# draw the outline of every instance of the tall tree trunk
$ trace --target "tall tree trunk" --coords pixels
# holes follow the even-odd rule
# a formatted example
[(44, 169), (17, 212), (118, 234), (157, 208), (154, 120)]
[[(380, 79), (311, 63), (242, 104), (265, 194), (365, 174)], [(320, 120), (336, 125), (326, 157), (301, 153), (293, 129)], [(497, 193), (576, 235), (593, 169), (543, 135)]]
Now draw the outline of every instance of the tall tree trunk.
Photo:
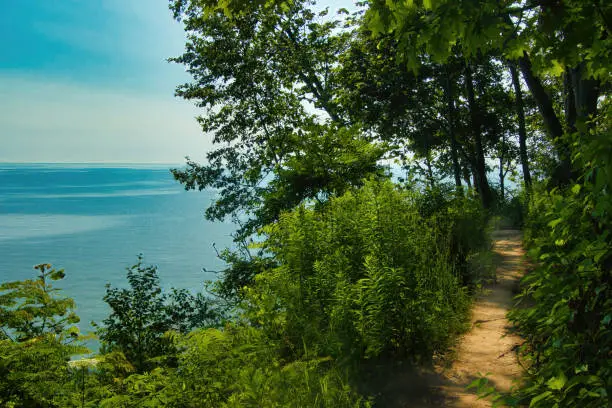
[(569, 146), (563, 141), (563, 128), (557, 116), (553, 106), (552, 101), (538, 77), (534, 74), (529, 57), (525, 52), (523, 57), (519, 58), (518, 63), (524, 78), (535, 100), (544, 122), (546, 129), (554, 144), (560, 162), (555, 175), (558, 183), (563, 184), (569, 183), (573, 177), (571, 169), (571, 156)]
[(504, 170), (505, 152), (506, 136), (505, 131), (502, 135), (501, 146), (500, 144), (499, 165), (499, 178), (500, 184), (501, 202), (504, 202), (505, 198), (505, 174)]
[(505, 200), (505, 175), (503, 165), (503, 159), (501, 156), (499, 165), (500, 167), (499, 171), (500, 187), (500, 197), (502, 204)]
[(510, 61), (509, 64), (513, 85), (515, 92), (515, 104), (518, 121), (519, 145), (519, 155), (522, 167), (524, 182), (527, 189), (530, 189), (531, 185), (531, 177), (528, 159), (526, 142), (527, 138), (525, 121), (524, 106), (522, 91), (517, 69), (514, 61)]
[(564, 107), (566, 123), (567, 128), (571, 132), (575, 132), (576, 116), (576, 111), (575, 98), (573, 89), (572, 78), (572, 70), (568, 67), (564, 75)]
[(470, 113), (472, 131), (474, 136), (475, 146), (475, 182), (481, 197), (482, 203), (484, 208), (490, 208), (492, 199), (491, 191), (488, 182), (486, 171), (486, 166), (481, 132), (479, 107), (478, 107), (474, 92), (474, 87), (471, 68), (468, 62), (465, 67), (465, 82)]
[(448, 67), (445, 67), (445, 92), (447, 101), (448, 131), (451, 144), (451, 154), (455, 184), (458, 189), (461, 187), (461, 169), (459, 164), (457, 143), (455, 135), (455, 106), (453, 97), (452, 86), (450, 79), (450, 75), (448, 72)]
[(472, 189), (473, 185), (471, 179), (473, 172), (474, 166), (472, 162), (473, 152), (471, 156), (466, 152), (466, 146), (458, 145), (458, 150), (461, 159), (460, 164), (463, 179), (470, 190)]
[(529, 56), (525, 53), (523, 57), (518, 59), (520, 69), (527, 84), (535, 100), (544, 122), (546, 128), (551, 138), (561, 138), (563, 134), (563, 129), (560, 121), (559, 120), (553, 107), (552, 101), (538, 77), (534, 74)]
[[(583, 62), (571, 70), (571, 80), (573, 91), (577, 125), (584, 125), (588, 121), (590, 116), (597, 114), (597, 102), (599, 95), (599, 83), (597, 80), (584, 77), (585, 63)], [(581, 133), (586, 132), (586, 128), (582, 128)]]
[(427, 178), (429, 182), (431, 188), (434, 189), (435, 187), (435, 182), (431, 160), (431, 151), (428, 149), (425, 159), (427, 175)]

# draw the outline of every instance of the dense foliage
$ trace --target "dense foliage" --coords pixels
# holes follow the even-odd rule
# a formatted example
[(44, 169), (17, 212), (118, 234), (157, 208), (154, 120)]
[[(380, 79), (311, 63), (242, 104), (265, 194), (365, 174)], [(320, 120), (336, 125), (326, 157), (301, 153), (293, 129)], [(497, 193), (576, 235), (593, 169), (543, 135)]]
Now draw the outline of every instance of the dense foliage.
[[(112, 309), (100, 330), (101, 352), (94, 357), (70, 363), (68, 351), (58, 347), (56, 364), (44, 368), (39, 358), (47, 350), (45, 330), (60, 333), (59, 320), (50, 318), (64, 315), (71, 300), (53, 303), (44, 299), (37, 311), (50, 319), (48, 329), (28, 323), (28, 331), (17, 329), (21, 321), (9, 318), (8, 334), (30, 333), (29, 353), (18, 356), (17, 381), (32, 372), (23, 386), (43, 384), (43, 376), (53, 369), (52, 385), (34, 403), (21, 394), (7, 395), (19, 406), (77, 406), (128, 407), (200, 407), (271, 406), (304, 407), (360, 407), (371, 403), (352, 386), (362, 361), (391, 357), (399, 361), (426, 362), (436, 353), (442, 353), (465, 326), (469, 303), (468, 289), (463, 282), (477, 277), (463, 274), (468, 258), (486, 246), (483, 212), (477, 200), (452, 193), (408, 191), (389, 182), (367, 181), (364, 186), (332, 199), (322, 209), (308, 204), (281, 215), (279, 222), (261, 231), (266, 238), (260, 244), (275, 262), (256, 275), (254, 283), (241, 289), (242, 295), (232, 321), (218, 327), (218, 320), (210, 319), (209, 303), (198, 303), (199, 296), (175, 290), (166, 295), (159, 287), (156, 268), (138, 263), (127, 270), (129, 289), (108, 288), (104, 299)], [(23, 298), (27, 306), (39, 295), (26, 292), (10, 293), (2, 299)], [(4, 340), (9, 349), (26, 341), (24, 336)], [(30, 281), (3, 285), (5, 289), (31, 285)], [(458, 234), (469, 221), (474, 227), (471, 234)], [(9, 301), (3, 313), (13, 313)], [(49, 276), (62, 277), (53, 270)]]
[(110, 307), (111, 313), (103, 322), (103, 326), (98, 333), (106, 352), (117, 350), (125, 354), (126, 358), (133, 363), (136, 372), (143, 372), (156, 366), (151, 359), (172, 354), (172, 344), (163, 338), (163, 334), (171, 330), (181, 333), (186, 333), (197, 327), (213, 324), (214, 319), (208, 299), (201, 294), (193, 295), (185, 289), (179, 290), (173, 288), (169, 294), (162, 293), (156, 267), (143, 265), (141, 256), (138, 262), (127, 270), (127, 279), (130, 289), (112, 288), (108, 283), (104, 300)]
[(105, 299), (112, 311), (100, 329), (101, 354), (71, 363), (69, 358), (83, 351), (71, 300), (59, 298), (49, 281), (63, 278), (63, 273), (41, 264), (39, 278), (0, 285), (0, 405), (19, 407), (89, 406), (116, 407), (357, 407), (375, 404), (357, 385), (367, 363), (390, 361), (425, 363), (448, 348), (464, 327), (472, 292), (484, 276), (472, 266), (476, 253), (489, 250), (486, 227), (490, 215), (500, 215), (523, 229), (533, 268), (524, 280), (518, 306), (510, 315), (525, 341), (518, 352), (526, 374), (513, 393), (497, 400), (514, 406), (547, 407), (604, 407), (612, 397), (612, 199), (612, 133), (610, 129), (610, 77), (612, 2), (552, 1), (444, 0), (359, 2), (353, 10), (340, 9), (336, 15), (309, 0), (170, 0), (170, 9), (188, 32), (185, 53), (170, 60), (184, 65), (193, 78), (176, 92), (204, 110), (198, 121), (215, 145), (204, 163), (192, 162), (172, 173), (187, 189), (215, 188), (219, 195), (205, 213), (213, 221), (229, 217), (237, 223), (236, 250), (219, 253), (228, 266), (206, 295), (160, 289), (155, 267), (138, 264), (127, 270), (129, 289), (107, 288)]
[(365, 187), (333, 200), (321, 211), (301, 207), (280, 217), (279, 222), (267, 228), (268, 239), (265, 245), (279, 263), (278, 267), (259, 274), (247, 297), (248, 316), (265, 330), (269, 337), (285, 342), (289, 352), (299, 353), (303, 342), (320, 355), (356, 360), (387, 355), (399, 358), (430, 359), (433, 353), (442, 351), (462, 328), (468, 305), (466, 293), (462, 287), (458, 264), (450, 251), (452, 240), (459, 240), (467, 255), (479, 249), (485, 240), (478, 235), (457, 237), (453, 228), (467, 218), (476, 223), (481, 215), (479, 207), (470, 200), (458, 199), (434, 215), (424, 216), (419, 213), (418, 194), (397, 190), (389, 183), (368, 183)]
[[(574, 143), (574, 168), (581, 176), (567, 188), (535, 191), (530, 204), (526, 228), (526, 243), (535, 268), (524, 280), (525, 290), (521, 299), (531, 306), (515, 310), (511, 316), (526, 340), (522, 353), (528, 364), (528, 383), (519, 395), (521, 401), (531, 400), (530, 406), (540, 407), (559, 406), (601, 407), (609, 405), (612, 394), (612, 243), (610, 235), (612, 224), (612, 202), (609, 197), (612, 175), (611, 159), (612, 137), (609, 120), (593, 124), (588, 133), (593, 137), (588, 142)], [(602, 117), (609, 117), (609, 102), (602, 104)]]
[(79, 318), (73, 311), (75, 305), (72, 299), (60, 297), (58, 291), (51, 282), (64, 279), (64, 271), (52, 269), (47, 263), (35, 266), (39, 273), (36, 278), (22, 281), (0, 283), (0, 405), (8, 407), (48, 407), (63, 406), (70, 398), (70, 394), (66, 395), (63, 386), (71, 380), (71, 370), (68, 365), (69, 358), (88, 351), (82, 344), (83, 338), (75, 324), (79, 322)]

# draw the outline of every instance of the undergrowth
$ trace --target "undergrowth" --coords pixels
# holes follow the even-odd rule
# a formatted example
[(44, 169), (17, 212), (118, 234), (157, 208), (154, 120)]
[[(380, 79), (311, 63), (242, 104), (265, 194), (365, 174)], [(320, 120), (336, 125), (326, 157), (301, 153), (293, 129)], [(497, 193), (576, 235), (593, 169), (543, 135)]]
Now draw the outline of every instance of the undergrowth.
[[(38, 376), (29, 375), (13, 387), (0, 387), (0, 401), (13, 407), (282, 407), (367, 407), (375, 403), (356, 386), (365, 369), (391, 361), (422, 365), (447, 351), (467, 325), (470, 302), (469, 288), (476, 288), (487, 271), (473, 269), (471, 265), (482, 260), (489, 244), (485, 229), (486, 219), (478, 201), (472, 197), (433, 191), (417, 192), (404, 190), (388, 182), (372, 181), (320, 206), (305, 204), (281, 216), (280, 220), (262, 230), (261, 257), (256, 259), (258, 271), (251, 280), (230, 280), (217, 286), (225, 300), (233, 296), (234, 302), (224, 302), (221, 311), (226, 312), (230, 304), (236, 305), (223, 317), (213, 318), (211, 304), (178, 292), (164, 299), (159, 291), (156, 269), (139, 263), (129, 270), (131, 289), (109, 291), (108, 301), (139, 305), (138, 312), (113, 309), (112, 330), (101, 327), (102, 353), (76, 364), (67, 364), (71, 349), (58, 346), (39, 350), (54, 356), (52, 367), (42, 361), (25, 361), (22, 353), (14, 358), (38, 370)], [(47, 347), (34, 339), (0, 338), (1, 350)], [(16, 322), (36, 300), (35, 294), (24, 307), (0, 304), (8, 322)], [(51, 376), (57, 380), (45, 393), (24, 393), (41, 385), (38, 379)], [(171, 305), (182, 320), (176, 328), (164, 319)], [(0, 364), (0, 380), (15, 380), (4, 358)], [(188, 331), (194, 321), (215, 326)], [(6, 292), (20, 287), (18, 282), (2, 286)], [(48, 310), (49, 316), (63, 313), (63, 309)], [(240, 269), (246, 271), (249, 267), (240, 258)], [(239, 281), (243, 286), (230, 286)]]

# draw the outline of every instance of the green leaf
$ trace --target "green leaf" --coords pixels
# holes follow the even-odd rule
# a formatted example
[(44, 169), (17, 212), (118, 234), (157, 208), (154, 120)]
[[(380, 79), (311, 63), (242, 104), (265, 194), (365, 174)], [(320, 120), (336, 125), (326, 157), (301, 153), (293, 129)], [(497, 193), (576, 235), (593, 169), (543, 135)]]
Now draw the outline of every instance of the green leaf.
[(577, 374), (588, 371), (588, 364), (580, 364), (582, 365), (578, 365), (575, 369), (574, 372)]
[(561, 375), (551, 378), (547, 383), (547, 385), (550, 389), (555, 390), (561, 390), (564, 386), (566, 384), (567, 380), (566, 376), (562, 373), (561, 374)]
[(552, 67), (547, 71), (552, 75), (558, 77), (560, 77), (565, 71), (565, 69), (563, 65), (557, 60), (552, 60)]
[(533, 407), (537, 406), (537, 405), (540, 401), (544, 400), (553, 394), (552, 393), (551, 391), (545, 391), (532, 399), (529, 406), (530, 408)]
[(370, 14), (370, 17), (368, 22), (368, 26), (374, 35), (380, 34), (381, 33), (385, 30), (385, 26), (383, 22), (379, 13), (379, 12), (375, 11), (374, 12)]

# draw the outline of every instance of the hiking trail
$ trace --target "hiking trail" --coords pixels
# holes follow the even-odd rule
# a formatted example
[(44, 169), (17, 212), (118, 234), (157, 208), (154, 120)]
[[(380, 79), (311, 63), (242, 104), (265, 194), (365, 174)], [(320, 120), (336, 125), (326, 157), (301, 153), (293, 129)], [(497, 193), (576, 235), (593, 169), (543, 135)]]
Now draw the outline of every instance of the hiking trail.
[(478, 400), (474, 390), (468, 390), (464, 388), (481, 374), (491, 373), (488, 380), (498, 391), (509, 392), (514, 380), (520, 379), (521, 369), (518, 363), (515, 349), (522, 341), (516, 336), (507, 334), (509, 323), (505, 316), (512, 307), (515, 289), (523, 273), (523, 251), (520, 232), (513, 230), (500, 230), (493, 233), (494, 245), (493, 251), (502, 258), (496, 269), (497, 282), (485, 286), (483, 294), (477, 298), (472, 313), (471, 328), (460, 341), (457, 351), (457, 355), (450, 368), (441, 374), (451, 383), (442, 387), (447, 407), (465, 408), (490, 407), (491, 403), (486, 400)]
[(507, 312), (513, 307), (516, 288), (525, 268), (520, 230), (498, 230), (493, 233), (493, 254), (497, 257), (495, 282), (484, 285), (482, 292), (476, 297), (471, 316), (471, 327), (458, 341), (452, 360), (444, 367), (435, 367), (429, 370), (395, 370), (388, 372), (380, 393), (382, 406), (389, 408), (430, 408), (437, 407), (460, 408), (478, 408), (491, 407), (492, 403), (487, 399), (478, 399), (475, 389), (466, 390), (467, 386), (481, 375), (489, 374), (489, 384), (494, 386), (498, 391), (507, 392), (521, 375), (521, 368), (517, 361), (516, 347), (523, 342), (519, 337), (509, 334), (510, 324), (506, 317)]

